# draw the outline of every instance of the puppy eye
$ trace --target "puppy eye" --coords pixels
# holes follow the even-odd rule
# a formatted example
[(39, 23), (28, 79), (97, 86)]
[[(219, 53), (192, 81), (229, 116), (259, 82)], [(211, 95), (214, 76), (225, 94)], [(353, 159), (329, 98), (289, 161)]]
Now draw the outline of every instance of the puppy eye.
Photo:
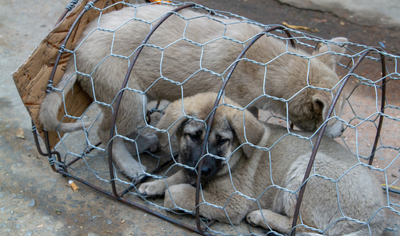
[(192, 141), (197, 141), (197, 135), (195, 134), (190, 133), (188, 134)]
[(228, 142), (228, 139), (221, 139), (218, 144), (218, 145), (222, 145)]

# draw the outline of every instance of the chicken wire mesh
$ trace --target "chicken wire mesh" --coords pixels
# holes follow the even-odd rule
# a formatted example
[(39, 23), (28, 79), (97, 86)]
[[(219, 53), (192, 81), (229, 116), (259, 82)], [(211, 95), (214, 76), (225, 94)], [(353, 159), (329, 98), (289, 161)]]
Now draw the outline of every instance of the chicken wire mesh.
[[(111, 182), (116, 185), (112, 191), (137, 206), (141, 204), (157, 213), (175, 212), (167, 216), (175, 221), (181, 220), (187, 225), (195, 225), (195, 218), (187, 216), (195, 213), (195, 204), (192, 209), (179, 208), (180, 202), (174, 202), (176, 209), (166, 208), (163, 204), (163, 198), (148, 197), (138, 192), (139, 183), (151, 179), (160, 179), (164, 180), (181, 169), (194, 169), (198, 166), (189, 166), (178, 162), (178, 140), (171, 134), (169, 148), (156, 152), (140, 151), (140, 138), (135, 134), (124, 135), (123, 127), (117, 127), (116, 133), (111, 140), (122, 138), (130, 153), (140, 162), (141, 173), (137, 178), (129, 179), (114, 165), (108, 166), (108, 154), (106, 144), (99, 145), (100, 140), (96, 133), (101, 123), (105, 106), (113, 115), (118, 95), (124, 90), (124, 96), (135, 93), (140, 99), (140, 112), (141, 124), (138, 128), (140, 134), (162, 131), (156, 126), (171, 102), (163, 100), (159, 104), (155, 101), (148, 103), (152, 98), (147, 94), (161, 82), (173, 84), (176, 88), (167, 92), (176, 93), (175, 99), (187, 97), (188, 86), (196, 86), (196, 75), (202, 73), (216, 79), (212, 91), (218, 91), (223, 81), (227, 81), (230, 70), (236, 64), (253, 64), (262, 68), (263, 74), (261, 78), (264, 87), (268, 86), (267, 75), (274, 62), (286, 57), (302, 58), (309, 63), (315, 57), (310, 53), (326, 45), (329, 47), (340, 44), (311, 35), (286, 28), (292, 35), (288, 35), (282, 30), (264, 33), (262, 37), (271, 37), (284, 43), (286, 49), (270, 60), (260, 62), (246, 56), (237, 59), (238, 53), (225, 67), (212, 70), (206, 67), (204, 60), (208, 46), (219, 40), (223, 40), (229, 45), (238, 45), (242, 50), (253, 39), (263, 31), (270, 29), (277, 25), (264, 25), (231, 13), (213, 10), (196, 4), (191, 9), (175, 12), (166, 21), (181, 20), (184, 26), (174, 40), (169, 41), (156, 31), (148, 42), (142, 41), (147, 35), (140, 35), (135, 47), (131, 51), (118, 49), (121, 45), (114, 42), (119, 30), (131, 22), (138, 22), (149, 31), (156, 28), (156, 23), (174, 8), (183, 5), (177, 2), (163, 4), (172, 6), (159, 15), (150, 20), (139, 15), (149, 4), (133, 4), (126, 2), (118, 2), (125, 7), (134, 9), (134, 17), (126, 17), (113, 28), (104, 28), (103, 13), (104, 9), (96, 8), (92, 3), (88, 4), (86, 10), (99, 11), (100, 15), (94, 28), (73, 48), (60, 47), (61, 53), (71, 53), (76, 73), (92, 85), (90, 89), (94, 101), (81, 117), (68, 116), (68, 112), (64, 107), (65, 117), (76, 119), (82, 126), (83, 130), (59, 136), (61, 141), (54, 147), (54, 153), (60, 155), (58, 160), (54, 154), (48, 160), (60, 173), (83, 181), (87, 184), (109, 191)], [(369, 228), (370, 221), (380, 212), (385, 211), (389, 219), (384, 232), (388, 235), (399, 235), (398, 225), (400, 212), (399, 188), (400, 170), (398, 135), (400, 116), (397, 89), (399, 85), (398, 61), (399, 57), (374, 48), (350, 42), (340, 45), (347, 49), (344, 54), (328, 50), (329, 54), (338, 55), (342, 58), (335, 70), (341, 79), (331, 88), (314, 86), (309, 78), (310, 71), (303, 77), (296, 78), (306, 81), (306, 85), (299, 88), (297, 92), (286, 98), (273, 96), (264, 91), (245, 105), (225, 104), (240, 111), (263, 99), (278, 101), (285, 104), (286, 110), (281, 114), (270, 111), (260, 111), (259, 120), (287, 127), (286, 134), (276, 140), (276, 144), (287, 135), (310, 142), (310, 154), (319, 130), (308, 136), (293, 132), (290, 128), (291, 115), (289, 109), (293, 100), (308, 89), (327, 91), (333, 99), (347, 75), (351, 76), (344, 89), (345, 105), (342, 114), (335, 110), (329, 120), (336, 120), (344, 125), (345, 131), (336, 140), (356, 158), (358, 163), (342, 173), (340, 178), (330, 178), (312, 170), (309, 179), (321, 178), (336, 184), (344, 176), (352, 174), (351, 170), (360, 165), (371, 170), (383, 186), (384, 202), (367, 220), (354, 219), (345, 215), (341, 208), (339, 194), (337, 189), (337, 200), (342, 216), (334, 220), (324, 228), (318, 229), (308, 222), (302, 222), (301, 210), (298, 224), (322, 234), (329, 234), (329, 229), (336, 222), (341, 220), (356, 222)], [(128, 86), (112, 96), (108, 102), (97, 98), (99, 94), (94, 83), (97, 70), (111, 58), (118, 58), (125, 72), (133, 60), (134, 55), (143, 48), (143, 52), (138, 58), (138, 64), (133, 67), (133, 76), (147, 63), (159, 62), (156, 67), (158, 75), (150, 85), (144, 88), (136, 87), (134, 82), (129, 81)], [(109, 52), (105, 57), (99, 58), (91, 71), (80, 71), (76, 51), (97, 32), (109, 34)], [(188, 52), (198, 64), (198, 69), (189, 73), (181, 80), (166, 75), (169, 69), (167, 60), (169, 51), (181, 47), (183, 42), (196, 49)], [(209, 219), (201, 218), (201, 227), (206, 228), (208, 233), (227, 235), (255, 235), (264, 234), (266, 229), (250, 226), (243, 221), (239, 224), (232, 224), (231, 215), (227, 214), (227, 223), (215, 223)], [(211, 22), (219, 25), (220, 36), (199, 42), (200, 38), (196, 38), (190, 35), (191, 23), (196, 21)], [(218, 205), (203, 198), (200, 190), (200, 199), (206, 202), (201, 204), (225, 210), (231, 198), (238, 195), (258, 204), (255, 210), (260, 209), (261, 196), (248, 196), (237, 190), (231, 181), (234, 190), (224, 204)], [(242, 41), (230, 36), (230, 28), (239, 25), (246, 25), (258, 27), (259, 31)], [(300, 188), (290, 189), (284, 186), (273, 185), (265, 186), (265, 190), (275, 188), (291, 194), (297, 198)], [(253, 143), (256, 148), (264, 151), (271, 162), (274, 157), (270, 154), (275, 145), (269, 146), (259, 146)], [(299, 54), (291, 50), (291, 40), (295, 41), (295, 47), (311, 52), (308, 54)], [(369, 54), (362, 60), (356, 71), (349, 72), (358, 59), (369, 50)], [(159, 58), (148, 59), (145, 52), (150, 49), (158, 51)], [(380, 134), (376, 147), (374, 143), (379, 127), (379, 117), (384, 117)], [(59, 88), (49, 83), (48, 88), (49, 92), (59, 91), (64, 95), (64, 88)], [(383, 81), (386, 85), (386, 96), (381, 110)], [(178, 118), (193, 119), (207, 123), (203, 120), (186, 114)], [(199, 12), (195, 17), (187, 17), (184, 13), (188, 11)], [(220, 156), (207, 153), (225, 161), (232, 155)], [(387, 60), (381, 73), (381, 54)], [(372, 165), (368, 165), (373, 147), (374, 160)], [(231, 95), (222, 93), (223, 101)], [(175, 70), (182, 70), (186, 64), (182, 64), (180, 68), (171, 68)], [(194, 87), (199, 92), (206, 92), (200, 87)], [(90, 126), (83, 128), (85, 122), (89, 122)], [(202, 28), (203, 34), (207, 34), (206, 28)], [(269, 176), (271, 180), (275, 178), (271, 172)], [(169, 185), (165, 192), (170, 194)], [(125, 39), (128, 44), (133, 39)], [(119, 89), (123, 84), (115, 84)], [(368, 234), (375, 235), (372, 229)], [(114, 173), (110, 179), (110, 170)], [(272, 231), (278, 234), (283, 232)]]

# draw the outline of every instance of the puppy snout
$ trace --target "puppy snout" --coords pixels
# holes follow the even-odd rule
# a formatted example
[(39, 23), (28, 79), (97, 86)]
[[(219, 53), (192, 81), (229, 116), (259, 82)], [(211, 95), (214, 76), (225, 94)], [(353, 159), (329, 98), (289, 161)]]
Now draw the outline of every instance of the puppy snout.
[(338, 137), (342, 135), (345, 129), (345, 127), (342, 123), (337, 121), (337, 122), (333, 123), (335, 124), (329, 125), (327, 126), (325, 131), (325, 135), (329, 137), (334, 138)]
[(207, 176), (211, 174), (212, 170), (211, 168), (207, 166), (203, 166), (201, 171), (202, 175), (203, 176)]

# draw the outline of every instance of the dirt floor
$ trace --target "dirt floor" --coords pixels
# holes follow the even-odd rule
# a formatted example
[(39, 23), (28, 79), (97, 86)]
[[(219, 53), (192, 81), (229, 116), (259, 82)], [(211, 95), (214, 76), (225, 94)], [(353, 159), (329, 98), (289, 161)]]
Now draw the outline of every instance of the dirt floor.
[[(66, 184), (69, 179), (53, 172), (46, 157), (38, 155), (30, 129), (30, 119), (19, 98), (11, 78), (10, 73), (18, 67), (51, 28), (69, 1), (63, 0), (51, 4), (43, 0), (38, 0), (33, 2), (9, 1), (0, 3), (0, 52), (3, 56), (0, 60), (2, 66), (0, 78), (4, 82), (0, 89), (0, 234), (5, 235), (187, 235), (192, 235), (192, 232), (162, 220), (136, 208), (128, 206), (87, 187), (77, 182), (80, 190), (75, 192)], [(304, 31), (323, 38), (330, 38), (340, 36), (346, 37), (352, 42), (374, 46), (385, 45), (387, 51), (395, 55), (399, 55), (400, 49), (398, 42), (400, 31), (397, 27), (365, 26), (352, 23), (337, 15), (327, 12), (300, 9), (272, 0), (198, 0), (197, 2), (211, 8), (220, 9), (238, 14), (265, 24), (281, 24), (285, 22), (294, 25), (307, 26), (319, 32)], [(349, 126), (337, 141), (362, 157), (369, 158), (373, 146), (378, 122), (376, 113), (380, 110), (380, 82), (375, 87), (373, 82), (382, 77), (380, 63), (367, 58), (355, 72), (366, 79), (362, 80), (352, 77), (344, 89), (349, 99), (340, 118)], [(400, 188), (400, 159), (399, 155), (400, 121), (400, 82), (397, 74), (387, 84), (387, 97), (386, 103), (390, 105), (385, 111), (391, 118), (385, 118), (373, 165), (377, 168), (375, 172), (381, 182), (393, 186), (395, 190)], [(110, 192), (109, 177), (106, 154), (100, 150), (94, 150), (70, 168), (70, 173)], [(85, 149), (85, 137), (82, 132), (67, 136), (58, 149), (67, 160), (71, 160)], [(162, 214), (195, 227), (194, 218), (190, 216), (173, 214), (152, 206), (153, 203), (162, 205), (162, 199), (147, 198), (145, 202), (132, 191), (126, 198)], [(398, 213), (389, 211), (388, 228), (384, 235), (400, 235), (400, 194), (390, 193), (388, 197), (390, 204)], [(244, 223), (236, 227), (216, 223), (210, 228), (228, 235), (237, 234), (249, 234), (249, 226)], [(387, 68), (389, 73), (398, 72), (398, 60), (388, 57)], [(117, 190), (124, 190), (130, 182), (118, 172)], [(151, 170), (159, 160), (148, 155), (144, 162)], [(94, 128), (90, 137), (91, 143), (97, 143), (98, 139)], [(264, 121), (271, 115), (267, 112), (261, 112), (260, 120)], [(94, 118), (98, 110), (93, 107), (87, 118)], [(267, 231), (251, 227), (251, 232), (261, 234)], [(267, 121), (285, 125), (280, 119), (271, 118)], [(340, 68), (339, 75), (344, 76), (348, 71)], [(349, 59), (341, 61), (345, 66), (349, 63)]]

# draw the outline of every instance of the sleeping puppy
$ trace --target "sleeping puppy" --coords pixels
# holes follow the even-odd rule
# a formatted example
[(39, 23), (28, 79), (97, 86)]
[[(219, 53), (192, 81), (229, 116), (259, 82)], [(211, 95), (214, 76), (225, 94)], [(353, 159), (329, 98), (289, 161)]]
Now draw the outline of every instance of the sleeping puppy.
[[(249, 112), (222, 105), (217, 108), (207, 145), (209, 154), (205, 155), (202, 171), (202, 189), (200, 197), (200, 214), (204, 217), (228, 223), (238, 224), (245, 218), (251, 224), (286, 234), (290, 233), (292, 220), (296, 203), (296, 198), (312, 151), (311, 142), (288, 134), (287, 129), (279, 126), (261, 123)], [(314, 167), (305, 192), (300, 211), (302, 221), (306, 226), (323, 230), (326, 235), (381, 235), (385, 227), (384, 197), (380, 185), (371, 170), (360, 163), (358, 159), (342, 146), (330, 138), (324, 137), (319, 148)], [(210, 113), (217, 94), (205, 93), (183, 99), (184, 108), (181, 101), (174, 102), (167, 108), (166, 113), (159, 122), (158, 128), (168, 131), (161, 133), (160, 141), (164, 145), (168, 145), (168, 137), (176, 134), (180, 149), (178, 162), (192, 169), (183, 169), (168, 178), (142, 184), (139, 188), (140, 193), (148, 196), (165, 195), (164, 206), (171, 209), (183, 209), (194, 212), (195, 206), (195, 188), (191, 184), (196, 177), (195, 168), (201, 157), (205, 132), (205, 123), (196, 119), (206, 120)], [(296, 230), (303, 235), (321, 235), (300, 225)], [(224, 103), (239, 107), (235, 102), (225, 98)], [(294, 132), (308, 138), (312, 133), (302, 132)], [(254, 148), (250, 143), (264, 149)], [(365, 223), (356, 223), (351, 218)]]
[[(186, 9), (179, 12), (183, 17), (190, 18), (190, 21), (173, 14), (155, 32), (150, 39), (149, 46), (145, 46), (134, 67), (128, 83), (130, 90), (125, 91), (120, 106), (116, 123), (118, 135), (137, 137), (138, 127), (143, 126), (147, 102), (154, 100), (165, 100), (172, 101), (201, 92), (217, 92), (220, 88), (227, 71), (243, 49), (245, 42), (265, 29), (247, 22), (230, 24), (238, 20), (207, 16), (202, 12)], [(344, 53), (343, 43), (348, 41), (344, 38), (335, 38), (312, 54), (291, 47), (287, 41), (264, 35), (246, 52), (246, 58), (266, 64), (262, 65), (248, 61), (241, 61), (235, 70), (226, 89), (226, 95), (244, 107), (255, 111), (259, 109), (269, 109), (286, 117), (302, 130), (316, 131), (325, 119), (332, 99), (336, 92), (339, 79), (335, 72), (335, 65), (339, 58), (338, 53)], [(48, 131), (71, 132), (82, 129), (90, 124), (74, 123), (61, 123), (56, 117), (64, 97), (72, 88), (75, 81), (79, 82), (82, 87), (102, 109), (103, 118), (97, 133), (103, 144), (108, 144), (116, 97), (119, 93), (127, 72), (132, 55), (142, 43), (150, 29), (161, 16), (174, 9), (171, 5), (148, 5), (135, 7), (126, 7), (121, 10), (105, 14), (89, 23), (76, 44), (77, 46), (67, 65), (62, 79), (41, 103), (40, 120)], [(133, 159), (127, 150), (122, 138), (114, 138), (113, 158), (119, 168), (131, 178), (143, 173), (146, 168)], [(145, 136), (141, 135), (135, 140), (146, 145), (138, 148), (156, 150), (158, 141), (154, 134)], [(341, 122), (331, 119), (328, 123), (326, 134), (330, 136), (339, 136), (343, 129)], [(336, 107), (336, 114), (340, 113), (344, 100), (341, 96)], [(262, 96), (267, 95), (287, 100), (287, 103)], [(333, 89), (332, 93), (322, 90), (313, 89), (311, 86), (328, 89)]]

